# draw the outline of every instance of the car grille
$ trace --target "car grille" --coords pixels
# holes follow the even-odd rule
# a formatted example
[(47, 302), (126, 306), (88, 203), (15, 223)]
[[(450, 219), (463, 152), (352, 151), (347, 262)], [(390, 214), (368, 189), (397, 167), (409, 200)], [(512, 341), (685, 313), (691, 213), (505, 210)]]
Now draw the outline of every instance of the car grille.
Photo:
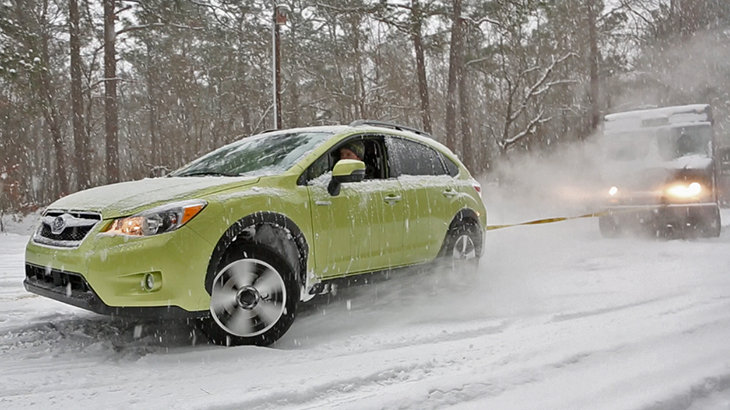
[(101, 219), (101, 215), (97, 213), (72, 211), (48, 210), (43, 216), (40, 226), (34, 235), (33, 241), (40, 244), (61, 247), (71, 248), (78, 247), (91, 230)]
[(81, 275), (74, 273), (61, 271), (30, 264), (26, 264), (26, 279), (31, 283), (51, 289), (56, 287), (62, 292), (69, 294), (72, 292), (90, 292), (90, 288)]

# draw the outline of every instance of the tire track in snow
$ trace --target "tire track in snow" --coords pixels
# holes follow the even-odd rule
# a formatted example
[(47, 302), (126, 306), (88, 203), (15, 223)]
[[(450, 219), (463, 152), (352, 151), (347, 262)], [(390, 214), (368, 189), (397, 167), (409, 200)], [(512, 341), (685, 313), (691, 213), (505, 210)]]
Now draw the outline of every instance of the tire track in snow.
[(683, 410), (691, 408), (693, 405), (717, 393), (730, 392), (730, 369), (725, 373), (704, 378), (685, 388), (681, 391), (663, 400), (659, 400), (654, 404), (644, 407), (643, 410)]
[(685, 295), (684, 293), (677, 293), (677, 294), (644, 300), (632, 303), (613, 306), (597, 309), (566, 313), (554, 314), (550, 320), (552, 322), (559, 322), (589, 317), (592, 316), (608, 314), (631, 309), (642, 306), (654, 304), (660, 302), (665, 302), (675, 298), (678, 298)]
[(248, 398), (237, 402), (214, 408), (225, 409), (233, 408), (262, 409), (294, 407), (300, 409), (330, 407), (335, 407), (358, 401), (377, 394), (379, 390), (387, 386), (413, 382), (427, 377), (444, 365), (438, 365), (431, 361), (424, 363), (392, 367), (371, 373), (304, 387), (295, 387), (279, 390), (269, 390), (252, 398)]

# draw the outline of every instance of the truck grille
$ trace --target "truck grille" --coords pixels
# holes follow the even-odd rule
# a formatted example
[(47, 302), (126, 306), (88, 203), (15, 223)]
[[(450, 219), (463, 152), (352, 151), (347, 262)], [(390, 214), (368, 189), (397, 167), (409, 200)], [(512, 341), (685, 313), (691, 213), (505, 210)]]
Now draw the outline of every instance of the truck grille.
[(97, 213), (88, 212), (53, 210), (47, 210), (42, 218), (41, 224), (33, 237), (33, 241), (37, 243), (46, 245), (69, 248), (73, 248), (78, 247), (91, 230), (101, 219), (101, 215)]

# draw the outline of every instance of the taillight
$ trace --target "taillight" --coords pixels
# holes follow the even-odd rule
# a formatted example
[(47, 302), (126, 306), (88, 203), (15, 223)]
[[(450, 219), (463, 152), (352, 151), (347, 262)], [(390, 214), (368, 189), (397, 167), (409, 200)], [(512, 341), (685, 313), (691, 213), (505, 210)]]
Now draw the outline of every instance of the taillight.
[(472, 183), (473, 187), (478, 194), (480, 198), (482, 197), (481, 186), (479, 183), (475, 182)]

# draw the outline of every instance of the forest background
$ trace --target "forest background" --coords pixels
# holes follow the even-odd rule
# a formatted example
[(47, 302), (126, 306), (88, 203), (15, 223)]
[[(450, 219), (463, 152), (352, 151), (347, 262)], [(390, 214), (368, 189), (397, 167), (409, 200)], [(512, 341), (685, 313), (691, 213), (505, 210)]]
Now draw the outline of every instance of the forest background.
[(729, 146), (730, 78), (730, 2), (723, 0), (283, 0), (279, 2), (249, 0), (0, 0), (0, 213), (25, 212), (41, 207), (63, 195), (93, 186), (163, 174), (219, 146), (274, 127), (272, 59), (275, 26), (280, 34), (281, 123), (284, 128), (343, 123), (363, 118), (395, 122), (426, 130), (457, 153), (473, 173), (488, 178), (500, 161), (529, 161), (568, 146), (590, 141), (606, 113), (642, 107), (706, 102), (713, 106), (718, 137)]

